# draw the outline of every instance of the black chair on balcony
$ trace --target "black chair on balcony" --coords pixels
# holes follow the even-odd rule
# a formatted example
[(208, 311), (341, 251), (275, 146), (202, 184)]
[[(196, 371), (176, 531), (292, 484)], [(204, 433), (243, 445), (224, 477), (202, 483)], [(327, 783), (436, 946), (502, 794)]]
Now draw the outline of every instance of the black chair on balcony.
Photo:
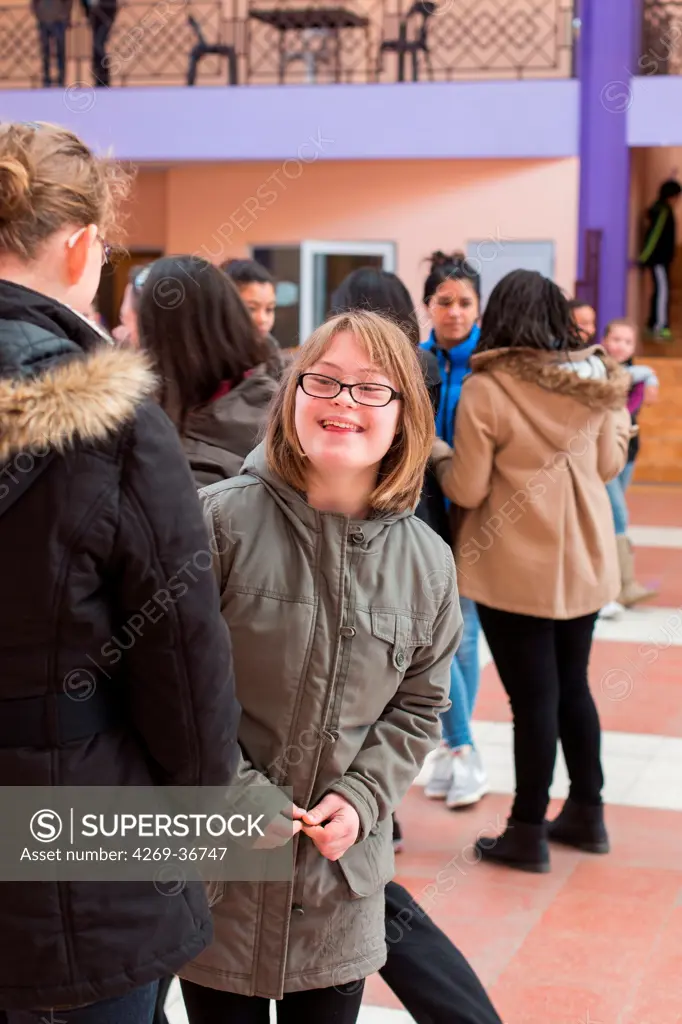
[(429, 19), (436, 13), (437, 3), (432, 0), (416, 0), (400, 23), (397, 38), (384, 39), (380, 44), (376, 75), (377, 80), (383, 69), (383, 55), (387, 52), (395, 52), (398, 57), (398, 81), (404, 82), (405, 56), (410, 53), (412, 60), (412, 80), (416, 82), (419, 78), (419, 56), (423, 53), (430, 80), (434, 79), (428, 40)]
[(198, 66), (200, 62), (205, 56), (214, 55), (227, 57), (227, 84), (232, 85), (238, 84), (237, 58), (236, 50), (233, 46), (225, 44), (211, 44), (206, 41), (199, 23), (193, 15), (188, 15), (188, 23), (197, 37), (197, 42), (190, 52), (187, 76), (187, 86), (195, 85)]

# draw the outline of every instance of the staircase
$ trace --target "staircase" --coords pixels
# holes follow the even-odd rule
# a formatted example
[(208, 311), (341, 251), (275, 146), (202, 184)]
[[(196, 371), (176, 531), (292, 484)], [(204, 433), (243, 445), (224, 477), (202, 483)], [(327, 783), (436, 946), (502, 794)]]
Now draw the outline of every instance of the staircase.
[[(641, 438), (641, 447), (635, 466), (634, 482), (659, 483), (682, 483), (682, 358), (670, 355), (651, 357), (647, 353), (653, 346), (646, 345), (644, 356), (636, 361), (649, 365), (655, 370), (660, 382), (660, 393), (658, 402), (654, 405), (643, 406), (638, 418)], [(666, 353), (671, 346), (666, 344)]]

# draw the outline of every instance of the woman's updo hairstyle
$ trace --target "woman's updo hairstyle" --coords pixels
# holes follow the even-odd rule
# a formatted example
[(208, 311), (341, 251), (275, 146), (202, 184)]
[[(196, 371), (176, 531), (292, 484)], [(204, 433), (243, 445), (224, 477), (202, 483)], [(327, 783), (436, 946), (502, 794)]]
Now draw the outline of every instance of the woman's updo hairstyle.
[(116, 162), (98, 157), (71, 131), (49, 123), (28, 122), (0, 124), (0, 255), (11, 254), (25, 260), (35, 259), (41, 244), (57, 231), (70, 224), (80, 227), (96, 224), (109, 241), (115, 240), (117, 210), (119, 203), (128, 193), (130, 177)]
[(430, 270), (424, 285), (423, 302), (427, 305), (439, 286), (449, 280), (465, 280), (469, 282), (474, 290), (477, 297), (480, 301), (481, 287), (480, 275), (474, 265), (461, 250), (448, 254), (441, 251), (434, 251), (428, 259)]

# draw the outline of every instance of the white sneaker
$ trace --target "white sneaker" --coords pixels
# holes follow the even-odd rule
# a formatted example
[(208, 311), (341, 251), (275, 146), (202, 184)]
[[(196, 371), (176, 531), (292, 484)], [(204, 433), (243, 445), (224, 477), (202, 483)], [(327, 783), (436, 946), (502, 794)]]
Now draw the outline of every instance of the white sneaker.
[(625, 607), (618, 602), (614, 601), (609, 603), (601, 609), (598, 616), (600, 619), (611, 620), (620, 618), (625, 611)]
[(480, 755), (477, 750), (470, 748), (452, 758), (453, 764), (453, 777), (452, 784), (446, 798), (446, 805), (450, 810), (475, 804), (489, 791), (489, 783), (481, 762)]
[(451, 749), (442, 743), (433, 760), (433, 768), (431, 776), (425, 787), (424, 792), (428, 799), (446, 799), (453, 783), (453, 762), (455, 758)]

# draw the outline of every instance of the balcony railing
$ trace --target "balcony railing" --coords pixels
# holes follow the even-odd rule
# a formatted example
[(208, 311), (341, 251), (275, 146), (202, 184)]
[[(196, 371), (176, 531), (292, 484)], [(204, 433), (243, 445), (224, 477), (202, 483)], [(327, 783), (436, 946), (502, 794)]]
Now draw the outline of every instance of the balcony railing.
[[(111, 86), (183, 84), (186, 80), (190, 52), (198, 39), (187, 18), (194, 16), (207, 42), (233, 48), (238, 84), (387, 82), (417, 77), (419, 81), (568, 78), (573, 74), (573, 0), (439, 0), (421, 2), (432, 8), (422, 40), (422, 17), (409, 14), (411, 0), (329, 0), (329, 5), (292, 0), (121, 0), (106, 46)], [(0, 85), (5, 88), (34, 88), (43, 84), (37, 22), (29, 7), (0, 6)], [(67, 85), (92, 83), (92, 31), (84, 13), (74, 5), (71, 24), (67, 31)], [(200, 63), (196, 84), (222, 85), (227, 81), (225, 57), (207, 56)], [(351, 25), (307, 28), (312, 12), (340, 10), (350, 15)], [(293, 12), (286, 32), (255, 14), (264, 10)], [(416, 61), (402, 43), (418, 43), (421, 38), (425, 47), (415, 47)]]
[(682, 0), (644, 0), (641, 52), (636, 73), (643, 75), (659, 75), (682, 74)]

